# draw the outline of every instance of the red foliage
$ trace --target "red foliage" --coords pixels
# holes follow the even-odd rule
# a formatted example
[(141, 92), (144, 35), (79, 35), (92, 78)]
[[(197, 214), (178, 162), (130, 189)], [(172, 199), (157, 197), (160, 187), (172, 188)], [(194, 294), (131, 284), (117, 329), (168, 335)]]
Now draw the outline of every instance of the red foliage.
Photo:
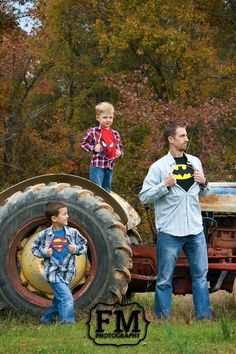
[[(138, 70), (131, 76), (123, 76), (117, 79), (106, 78), (107, 82), (118, 90), (121, 96), (120, 102), (116, 108), (117, 114), (122, 117), (123, 122), (125, 126), (124, 135), (128, 137), (134, 126), (144, 125), (150, 128), (151, 135), (149, 141), (149, 145), (145, 145), (143, 151), (146, 155), (145, 162), (147, 166), (163, 154), (163, 149), (162, 132), (165, 126), (170, 122), (175, 121), (186, 124), (189, 135), (189, 153), (198, 155), (203, 162), (208, 166), (208, 170), (213, 170), (212, 175), (217, 176), (216, 166), (220, 169), (220, 162), (223, 165), (230, 162), (230, 156), (225, 156), (227, 148), (227, 143), (222, 145), (221, 136), (221, 131), (226, 129), (230, 130), (230, 126), (232, 122), (233, 113), (236, 107), (236, 99), (232, 98), (226, 102), (215, 98), (204, 99), (197, 97), (190, 104), (187, 100), (177, 101), (170, 101), (158, 100), (147, 78), (143, 76), (142, 70)], [(223, 176), (224, 180), (228, 176)], [(233, 177), (229, 174), (228, 178)]]

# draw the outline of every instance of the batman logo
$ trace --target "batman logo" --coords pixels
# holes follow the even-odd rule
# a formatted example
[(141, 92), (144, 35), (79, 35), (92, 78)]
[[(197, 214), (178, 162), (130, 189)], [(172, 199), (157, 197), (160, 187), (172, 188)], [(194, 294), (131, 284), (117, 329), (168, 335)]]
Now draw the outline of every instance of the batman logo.
[(179, 165), (175, 165), (173, 173), (174, 174), (177, 181), (180, 180), (186, 180), (192, 178), (194, 174), (194, 171), (192, 167), (188, 165), (184, 164), (177, 164)]

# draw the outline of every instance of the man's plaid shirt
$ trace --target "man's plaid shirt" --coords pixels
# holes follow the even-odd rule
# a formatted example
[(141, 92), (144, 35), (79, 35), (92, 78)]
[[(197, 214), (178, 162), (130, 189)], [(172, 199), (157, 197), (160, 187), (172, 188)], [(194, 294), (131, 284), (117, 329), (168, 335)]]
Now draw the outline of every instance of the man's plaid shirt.
[(69, 244), (74, 244), (75, 248), (73, 254), (68, 251), (68, 253), (61, 264), (59, 262), (53, 255), (50, 257), (47, 256), (47, 251), (50, 246), (54, 236), (52, 226), (40, 232), (38, 236), (34, 241), (32, 245), (32, 252), (35, 256), (40, 258), (44, 258), (44, 271), (46, 280), (53, 283), (59, 282), (61, 281), (65, 283), (69, 284), (75, 275), (75, 255), (80, 255), (86, 253), (87, 249), (87, 242), (85, 238), (75, 229), (70, 227), (64, 227), (65, 231), (65, 237)]
[[(102, 149), (101, 149), (99, 153), (94, 152), (94, 149), (96, 145), (100, 143), (102, 136), (102, 134), (101, 127), (94, 127), (96, 128), (91, 128), (85, 135), (82, 140), (80, 145), (82, 149), (90, 153), (92, 153), (92, 157), (91, 161), (90, 166), (91, 167), (110, 168), (108, 169), (113, 170), (115, 165), (115, 158), (109, 159), (107, 157)], [(112, 129), (110, 129), (112, 132), (114, 136), (115, 141), (117, 148), (121, 152), (121, 156), (119, 157), (123, 157), (123, 150), (120, 136), (118, 132)]]

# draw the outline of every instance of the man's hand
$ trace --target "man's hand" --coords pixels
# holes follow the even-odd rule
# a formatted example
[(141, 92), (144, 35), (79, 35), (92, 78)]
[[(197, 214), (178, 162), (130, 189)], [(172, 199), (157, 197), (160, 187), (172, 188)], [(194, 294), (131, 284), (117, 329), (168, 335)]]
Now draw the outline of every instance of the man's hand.
[(119, 158), (121, 156), (121, 152), (118, 148), (115, 153), (115, 158)]
[(53, 249), (52, 248), (48, 248), (47, 252), (47, 256), (50, 257), (51, 257), (53, 253)]
[(73, 244), (69, 244), (68, 249), (70, 253), (73, 253), (75, 248), (75, 245)]
[(96, 153), (100, 152), (101, 148), (101, 145), (100, 144), (96, 144), (94, 150)]
[(206, 183), (206, 179), (203, 174), (203, 173), (198, 170), (195, 170), (194, 173), (194, 181), (201, 185), (204, 185)]
[(174, 174), (170, 173), (168, 173), (164, 179), (164, 184), (165, 182), (166, 187), (170, 187), (176, 184), (176, 179)]

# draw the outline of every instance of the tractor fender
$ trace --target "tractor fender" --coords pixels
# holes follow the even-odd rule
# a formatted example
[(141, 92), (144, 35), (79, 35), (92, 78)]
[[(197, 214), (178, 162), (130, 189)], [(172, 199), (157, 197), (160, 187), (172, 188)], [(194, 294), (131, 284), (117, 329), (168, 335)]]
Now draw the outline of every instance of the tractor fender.
[(141, 220), (140, 216), (139, 215), (135, 209), (123, 198), (119, 195), (113, 192), (110, 192), (111, 196), (115, 199), (122, 208), (126, 215), (128, 220), (127, 223), (127, 230), (129, 230), (133, 229), (138, 225), (140, 224)]

